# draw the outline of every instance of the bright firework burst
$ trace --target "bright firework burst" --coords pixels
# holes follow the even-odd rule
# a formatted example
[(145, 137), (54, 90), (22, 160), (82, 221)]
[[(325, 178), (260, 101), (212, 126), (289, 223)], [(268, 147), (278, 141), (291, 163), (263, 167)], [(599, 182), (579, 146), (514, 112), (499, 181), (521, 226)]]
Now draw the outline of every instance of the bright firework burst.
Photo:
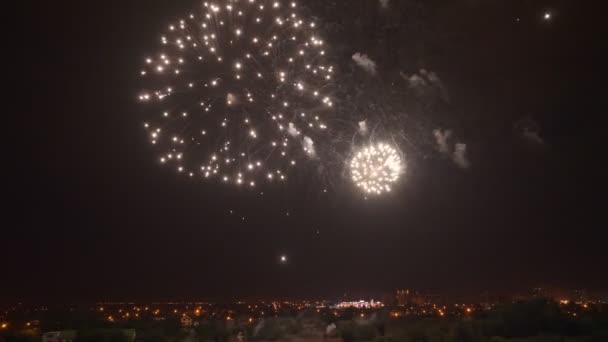
[(356, 186), (363, 190), (367, 194), (381, 195), (392, 190), (392, 185), (397, 182), (400, 176), (404, 171), (405, 167), (403, 163), (400, 155), (396, 149), (387, 144), (379, 143), (364, 148), (356, 153), (350, 164), (352, 179)]
[(327, 128), (325, 119), (334, 106), (328, 89), (332, 82), (334, 68), (325, 62), (324, 42), (315, 31), (315, 23), (303, 19), (298, 13), (298, 5), (294, 2), (262, 0), (218, 0), (214, 2), (204, 2), (201, 10), (168, 27), (166, 34), (162, 35), (160, 52), (146, 59), (144, 67), (140, 72), (147, 82), (148, 90), (142, 91), (139, 98), (142, 102), (154, 104), (153, 114), (144, 124), (151, 143), (160, 149), (159, 161), (190, 177), (215, 178), (225, 183), (253, 187), (262, 180), (269, 182), (285, 180), (289, 168), (295, 167), (300, 159), (315, 157), (314, 141)]

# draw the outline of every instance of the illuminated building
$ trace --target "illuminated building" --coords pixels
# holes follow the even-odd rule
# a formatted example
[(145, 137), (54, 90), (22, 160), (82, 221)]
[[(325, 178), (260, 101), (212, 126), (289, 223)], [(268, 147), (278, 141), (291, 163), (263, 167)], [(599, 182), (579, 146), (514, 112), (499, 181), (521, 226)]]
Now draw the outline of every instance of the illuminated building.
[(380, 308), (385, 306), (382, 302), (377, 302), (372, 299), (371, 301), (366, 301), (362, 300), (358, 301), (347, 301), (338, 303), (333, 307), (338, 309), (355, 308), (365, 309), (376, 308)]
[(192, 318), (187, 315), (183, 315), (180, 320), (181, 326), (184, 328), (188, 328), (192, 327), (193, 323), (193, 322)]

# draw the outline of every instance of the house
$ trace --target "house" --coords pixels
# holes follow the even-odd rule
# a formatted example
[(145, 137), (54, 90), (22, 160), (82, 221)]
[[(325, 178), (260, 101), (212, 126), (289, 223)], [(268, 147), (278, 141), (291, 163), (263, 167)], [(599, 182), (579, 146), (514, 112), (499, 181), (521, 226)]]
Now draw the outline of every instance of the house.
[(187, 315), (184, 314), (181, 319), (181, 324), (182, 328), (190, 328), (193, 326), (193, 322), (192, 318)]

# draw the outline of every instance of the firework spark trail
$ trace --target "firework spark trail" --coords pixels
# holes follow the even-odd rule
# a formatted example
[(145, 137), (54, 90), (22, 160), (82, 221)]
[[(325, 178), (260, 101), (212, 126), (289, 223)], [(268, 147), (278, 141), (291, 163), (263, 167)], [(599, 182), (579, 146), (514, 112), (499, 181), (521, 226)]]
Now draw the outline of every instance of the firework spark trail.
[(299, 160), (314, 158), (316, 137), (324, 135), (328, 127), (326, 119), (332, 112), (333, 102), (330, 91), (333, 80), (334, 68), (326, 62), (325, 43), (316, 32), (316, 24), (300, 17), (296, 2), (260, 0), (219, 0), (215, 2), (205, 2), (200, 10), (169, 26), (167, 32), (161, 36), (161, 50), (146, 59), (141, 74), (148, 89), (140, 92), (139, 100), (150, 105), (152, 113), (144, 124), (151, 143), (160, 149), (159, 161), (188, 176), (217, 179), (228, 184), (254, 187), (263, 180), (267, 182), (286, 180), (289, 168), (297, 167)]

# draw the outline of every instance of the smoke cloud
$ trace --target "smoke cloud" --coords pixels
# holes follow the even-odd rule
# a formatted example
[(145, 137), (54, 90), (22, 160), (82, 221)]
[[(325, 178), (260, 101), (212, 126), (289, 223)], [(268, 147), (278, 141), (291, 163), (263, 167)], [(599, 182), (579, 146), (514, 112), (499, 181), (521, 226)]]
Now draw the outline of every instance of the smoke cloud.
[(546, 145), (546, 141), (542, 138), (540, 125), (534, 120), (530, 118), (525, 118), (515, 123), (514, 126), (515, 133), (522, 139), (527, 142), (536, 145)]
[(455, 145), (455, 149), (453, 155), (453, 160), (460, 168), (465, 169), (469, 168), (470, 166), (470, 161), (469, 163), (466, 153), (467, 155), (467, 145), (463, 143), (458, 143)]
[(408, 84), (409, 88), (415, 91), (421, 95), (428, 94), (434, 91), (438, 93), (443, 100), (448, 101), (449, 99), (447, 90), (442, 81), (436, 73), (432, 71), (430, 72), (424, 69), (420, 69), (418, 73), (414, 73), (413, 75), (409, 76), (401, 71), (400, 75)]
[(442, 153), (448, 153), (450, 149), (449, 146), (448, 141), (452, 134), (453, 133), (449, 130), (448, 130), (437, 129), (433, 131), (434, 138), (435, 136), (438, 151)]
[(470, 167), (470, 163), (467, 157), (467, 145), (464, 143), (457, 143), (452, 147), (450, 140), (452, 136), (452, 130), (435, 129), (433, 133), (436, 143), (436, 147), (439, 152), (445, 155), (450, 157), (455, 164), (462, 169), (466, 169)]
[(293, 123), (289, 123), (288, 132), (292, 137), (295, 137), (299, 135), (300, 133), (297, 129), (295, 125)]
[(316, 152), (314, 144), (314, 142), (310, 137), (306, 136), (305, 136), (302, 142), (302, 145), (305, 151), (310, 157), (314, 157), (316, 156)]
[(376, 75), (377, 71), (376, 70), (377, 64), (365, 54), (355, 53), (352, 57), (352, 58), (356, 64), (360, 66), (364, 70), (372, 75)]
[(368, 132), (367, 122), (365, 120), (358, 123), (359, 129), (359, 133), (362, 135), (366, 135)]
[(235, 95), (231, 93), (228, 93), (226, 97), (226, 102), (229, 106), (235, 104), (237, 101), (237, 99)]

